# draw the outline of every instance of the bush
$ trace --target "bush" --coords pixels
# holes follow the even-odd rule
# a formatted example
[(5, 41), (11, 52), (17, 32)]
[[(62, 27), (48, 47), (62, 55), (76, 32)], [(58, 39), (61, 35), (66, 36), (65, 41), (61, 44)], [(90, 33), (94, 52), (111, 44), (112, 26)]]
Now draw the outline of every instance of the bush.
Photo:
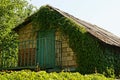
[(0, 72), (0, 80), (115, 80), (111, 78), (106, 78), (104, 75), (100, 74), (96, 74), (82, 75), (79, 73), (78, 72), (74, 73), (69, 72), (65, 72), (55, 73), (57, 72), (48, 73), (44, 71), (37, 72), (33, 72), (28, 70), (24, 70), (20, 71), (16, 71), (9, 73), (4, 72)]

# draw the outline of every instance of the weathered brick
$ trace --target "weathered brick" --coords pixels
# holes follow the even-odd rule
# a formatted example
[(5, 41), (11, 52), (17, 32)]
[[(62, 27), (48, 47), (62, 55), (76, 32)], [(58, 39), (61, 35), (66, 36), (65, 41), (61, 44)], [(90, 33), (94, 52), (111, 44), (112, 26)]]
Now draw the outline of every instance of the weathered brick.
[(67, 61), (72, 60), (74, 59), (72, 58), (74, 57), (70, 56), (68, 58), (67, 56)]
[(67, 57), (67, 52), (62, 52), (62, 57)]
[(68, 47), (67, 50), (68, 52), (72, 52), (72, 49)]
[(68, 62), (66, 61), (64, 62), (62, 62), (62, 66), (68, 66)]
[(67, 52), (67, 47), (63, 47), (65, 48), (62, 48), (62, 52)]
[(76, 63), (74, 60), (70, 60), (72, 61), (69, 61), (69, 66), (73, 66), (77, 64)]
[(62, 57), (62, 62), (63, 62), (67, 61), (67, 57)]
[(67, 43), (64, 43), (63, 45), (62, 43), (62, 47), (68, 47)]

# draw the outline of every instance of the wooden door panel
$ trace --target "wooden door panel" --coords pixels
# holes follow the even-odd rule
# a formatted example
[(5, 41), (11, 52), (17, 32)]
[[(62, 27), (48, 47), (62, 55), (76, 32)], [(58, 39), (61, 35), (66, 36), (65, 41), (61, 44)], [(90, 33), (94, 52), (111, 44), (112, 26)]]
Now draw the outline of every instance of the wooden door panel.
[(40, 67), (47, 68), (53, 68), (55, 65), (55, 32), (53, 31), (43, 32), (39, 31), (41, 32), (38, 32), (38, 39), (37, 43), (38, 49), (38, 54), (37, 52), (38, 56), (38, 60)]

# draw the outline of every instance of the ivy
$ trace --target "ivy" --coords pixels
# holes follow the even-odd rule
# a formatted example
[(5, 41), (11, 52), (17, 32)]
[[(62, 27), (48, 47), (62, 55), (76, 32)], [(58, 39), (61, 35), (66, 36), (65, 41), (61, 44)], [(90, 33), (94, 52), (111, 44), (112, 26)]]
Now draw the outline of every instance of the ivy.
[[(78, 69), (77, 70), (84, 74), (89, 73), (94, 73), (96, 71), (100, 73), (106, 72), (107, 67), (109, 67), (114, 64), (112, 53), (109, 55), (104, 51), (102, 46), (99, 40), (88, 33), (84, 27), (85, 26), (79, 25), (73, 20), (69, 18), (65, 17), (53, 9), (50, 8), (52, 7), (46, 6), (42, 6), (35, 16), (33, 18), (33, 24), (35, 28), (42, 30), (59, 29), (62, 34), (66, 36), (68, 36), (69, 40), (69, 45), (77, 56)], [(110, 59), (108, 58), (111, 57)], [(114, 69), (113, 67), (112, 69)]]

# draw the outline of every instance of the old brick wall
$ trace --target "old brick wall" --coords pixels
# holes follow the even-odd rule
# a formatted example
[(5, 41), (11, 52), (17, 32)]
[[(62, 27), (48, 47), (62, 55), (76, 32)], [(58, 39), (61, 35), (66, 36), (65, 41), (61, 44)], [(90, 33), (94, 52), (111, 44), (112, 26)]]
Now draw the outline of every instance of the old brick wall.
[[(35, 48), (36, 47), (36, 36), (38, 35), (35, 32), (33, 32), (33, 27), (32, 27), (32, 24), (30, 23), (28, 24), (26, 26), (20, 29), (19, 29), (19, 31), (17, 32), (19, 36), (19, 40), (21, 43), (22, 41), (28, 41), (28, 42), (25, 43), (25, 44), (20, 44), (20, 48), (23, 48), (21, 46), (23, 46), (23, 45), (30, 45), (25, 47), (30, 47), (30, 48), (33, 48), (34, 47)], [(28, 40), (29, 40), (29, 41)], [(33, 41), (33, 42), (32, 42)], [(34, 45), (33, 45), (34, 44)]]
[[(62, 41), (62, 50), (61, 48), (62, 52), (62, 56), (61, 54), (62, 59), (61, 62), (62, 60), (62, 65), (63, 67), (76, 66), (77, 65), (76, 62), (76, 57), (74, 53), (70, 47), (69, 48), (68, 39), (67, 37), (62, 35), (59, 31), (56, 31), (56, 40), (61, 41)], [(56, 60), (59, 61), (60, 54), (56, 52), (57, 55)]]
[(35, 59), (36, 53), (35, 55), (36, 51), (36, 40), (37, 42), (36, 37), (36, 33), (33, 32), (33, 28), (31, 23), (28, 24), (18, 30), (18, 32), (17, 32), (19, 36), (19, 42), (20, 40), (19, 46), (18, 61), (18, 65), (21, 66), (30, 66), (35, 65)]

